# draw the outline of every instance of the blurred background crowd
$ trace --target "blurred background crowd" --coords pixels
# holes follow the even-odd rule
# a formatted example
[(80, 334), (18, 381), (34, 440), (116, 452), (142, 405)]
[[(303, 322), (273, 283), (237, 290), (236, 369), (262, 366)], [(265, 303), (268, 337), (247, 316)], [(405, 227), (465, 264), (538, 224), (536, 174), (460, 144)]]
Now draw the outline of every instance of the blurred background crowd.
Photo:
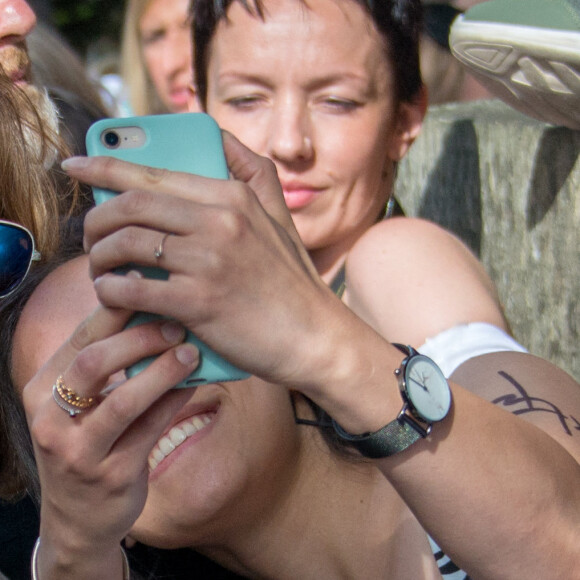
[[(172, 87), (191, 65), (189, 50), (189, 30), (184, 17), (188, 2), (183, 0), (128, 0), (121, 2), (114, 0), (32, 0), (31, 4), (41, 24), (33, 36), (50, 35), (54, 52), (45, 59), (47, 38), (41, 42), (35, 60), (37, 70), (44, 62), (55, 63), (59, 52), (69, 64), (75, 55), (98, 89), (105, 104), (113, 115), (123, 116), (185, 110), (183, 95), (169, 94), (172, 88), (175, 94), (184, 87)], [(487, 98), (491, 96), (450, 53), (448, 42), (449, 27), (458, 13), (483, 0), (425, 0), (425, 30), (422, 47), (422, 69), (429, 92), (430, 104), (436, 104)], [(71, 69), (67, 63), (65, 68), (54, 66), (41, 72), (45, 75), (59, 75), (58, 78), (44, 78), (45, 84), (63, 86)], [(31, 43), (34, 51), (34, 38)]]

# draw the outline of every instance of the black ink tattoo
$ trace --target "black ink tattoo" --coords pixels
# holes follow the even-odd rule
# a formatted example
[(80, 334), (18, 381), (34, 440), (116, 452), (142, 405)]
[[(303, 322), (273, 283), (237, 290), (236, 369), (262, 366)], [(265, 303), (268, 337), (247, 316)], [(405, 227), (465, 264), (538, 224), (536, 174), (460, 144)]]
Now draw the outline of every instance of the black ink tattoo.
[[(566, 434), (573, 436), (573, 431), (580, 431), (580, 423), (576, 418), (567, 416), (555, 405), (544, 399), (529, 396), (525, 389), (514, 378), (504, 371), (499, 371), (498, 374), (509, 382), (516, 390), (519, 394), (506, 394), (492, 401), (495, 404), (501, 405), (505, 407), (510, 407), (514, 405), (518, 405), (518, 409), (512, 410), (512, 414), (519, 415), (531, 412), (545, 412), (554, 414), (558, 419)], [(569, 423), (573, 423), (571, 429)]]

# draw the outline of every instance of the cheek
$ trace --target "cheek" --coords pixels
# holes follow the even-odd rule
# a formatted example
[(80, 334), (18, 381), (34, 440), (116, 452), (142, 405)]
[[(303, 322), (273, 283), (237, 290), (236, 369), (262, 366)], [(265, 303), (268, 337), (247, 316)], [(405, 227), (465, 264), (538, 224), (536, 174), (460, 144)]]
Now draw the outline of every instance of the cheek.
[(163, 89), (165, 76), (163, 66), (163, 58), (162, 51), (156, 48), (157, 49), (145, 49), (143, 53), (144, 62), (150, 78), (156, 88), (160, 93)]
[[(26, 332), (20, 332), (18, 327), (13, 339), (12, 366), (12, 372), (14, 383), (20, 394), (24, 387), (36, 374), (39, 370), (62, 345), (66, 337), (61, 336), (59, 332), (36, 332), (32, 335)], [(33, 343), (34, 348), (30, 348)]]
[(359, 130), (346, 139), (343, 133), (333, 140), (329, 139), (323, 142), (317, 149), (317, 164), (326, 174), (330, 175), (334, 182), (343, 193), (341, 197), (348, 198), (334, 201), (341, 203), (346, 203), (347, 199), (349, 204), (366, 206), (379, 198), (387, 197), (388, 191), (388, 185), (385, 178), (389, 175), (392, 164), (388, 160), (383, 148), (383, 141), (377, 137), (373, 140), (368, 138), (370, 132), (363, 132)]

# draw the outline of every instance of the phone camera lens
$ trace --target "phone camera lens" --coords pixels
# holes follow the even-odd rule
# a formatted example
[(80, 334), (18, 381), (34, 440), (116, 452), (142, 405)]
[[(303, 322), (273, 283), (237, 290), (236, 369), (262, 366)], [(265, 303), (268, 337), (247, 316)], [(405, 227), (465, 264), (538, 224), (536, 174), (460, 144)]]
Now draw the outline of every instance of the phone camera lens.
[(103, 139), (104, 143), (107, 147), (112, 149), (118, 147), (120, 142), (120, 138), (118, 134), (114, 131), (108, 131), (104, 134)]

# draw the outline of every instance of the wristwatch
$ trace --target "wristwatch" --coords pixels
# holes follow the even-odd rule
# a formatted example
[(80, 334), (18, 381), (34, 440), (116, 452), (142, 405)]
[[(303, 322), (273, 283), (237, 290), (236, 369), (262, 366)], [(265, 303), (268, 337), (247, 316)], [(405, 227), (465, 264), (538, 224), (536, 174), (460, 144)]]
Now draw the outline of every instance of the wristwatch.
[(447, 381), (441, 370), (433, 360), (421, 354), (411, 347), (394, 343), (392, 344), (407, 355), (399, 367), (394, 372), (398, 379), (399, 387), (403, 401), (403, 406), (397, 418), (376, 432), (353, 435), (345, 431), (337, 422), (333, 420), (333, 426), (338, 436), (346, 443), (355, 448), (364, 456), (372, 458), (388, 457), (405, 450), (418, 440), (427, 436), (431, 431), (433, 423), (444, 420), (450, 410), (452, 401), (451, 392)]

